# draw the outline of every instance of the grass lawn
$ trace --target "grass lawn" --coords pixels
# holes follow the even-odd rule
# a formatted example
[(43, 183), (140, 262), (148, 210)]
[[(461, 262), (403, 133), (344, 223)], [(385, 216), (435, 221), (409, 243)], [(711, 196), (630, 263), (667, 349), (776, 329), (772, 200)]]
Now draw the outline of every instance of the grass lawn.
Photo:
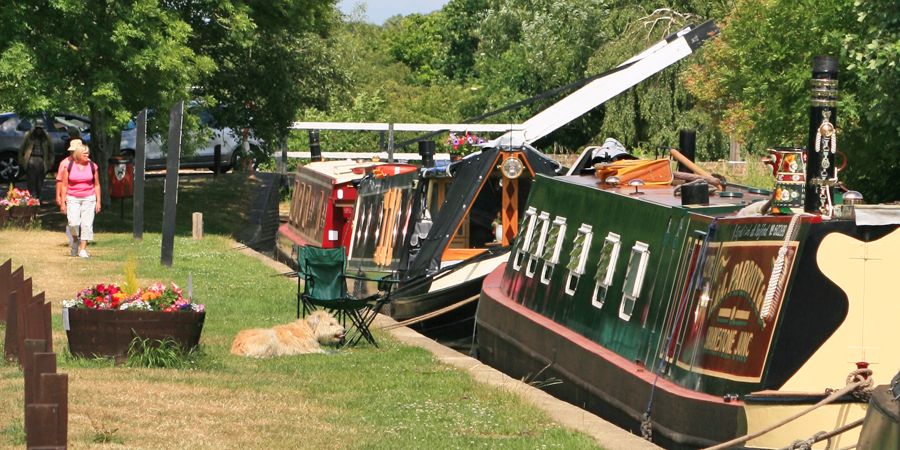
[[(190, 180), (179, 194), (179, 233), (175, 241), (174, 268), (161, 267), (159, 225), (151, 226), (151, 216), (161, 222), (161, 180), (152, 180), (148, 188), (147, 231), (142, 242), (131, 240), (130, 223), (118, 223), (118, 204), (97, 218), (99, 231), (89, 260), (68, 257), (62, 229), (0, 230), (0, 262), (12, 257), (15, 266), (23, 265), (39, 291), (45, 291), (53, 304), (54, 350), (58, 353), (59, 371), (69, 374), (69, 445), (73, 448), (336, 448), (597, 448), (593, 439), (563, 428), (513, 394), (479, 385), (465, 373), (439, 363), (426, 351), (394, 342), (388, 335), (375, 331), (381, 347), (361, 346), (322, 354), (259, 360), (236, 357), (228, 353), (232, 338), (241, 328), (270, 326), (291, 321), (295, 310), (295, 281), (271, 275), (275, 270), (232, 249), (235, 242), (229, 238), (241, 225), (253, 183), (238, 175)], [(116, 367), (108, 360), (76, 359), (66, 354), (66, 340), (60, 321), (61, 301), (92, 282), (124, 282), (123, 266), (134, 258), (141, 285), (160, 279), (184, 285), (189, 273), (193, 276), (195, 301), (206, 304), (207, 316), (201, 341), (202, 349), (187, 369), (151, 369)], [(24, 445), (22, 375), (18, 366), (0, 362), (0, 449)], [(203, 211), (207, 237), (201, 241), (190, 240), (190, 211)], [(58, 219), (49, 214), (42, 223), (52, 229)]]

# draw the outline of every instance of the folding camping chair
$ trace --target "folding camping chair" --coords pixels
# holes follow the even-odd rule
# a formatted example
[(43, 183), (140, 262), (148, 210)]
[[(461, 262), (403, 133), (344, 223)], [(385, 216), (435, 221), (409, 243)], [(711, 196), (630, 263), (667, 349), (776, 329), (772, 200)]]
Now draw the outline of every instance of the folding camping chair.
[[(371, 345), (378, 346), (369, 328), (380, 310), (389, 300), (392, 287), (396, 281), (388, 277), (378, 280), (345, 274), (346, 258), (343, 248), (326, 249), (312, 246), (301, 246), (298, 250), (298, 275), (297, 318), (308, 313), (319, 308), (330, 311), (346, 325), (348, 317), (352, 325), (343, 345), (354, 345), (364, 337)], [(365, 297), (355, 297), (348, 294), (347, 287), (347, 279), (377, 282), (379, 292)]]

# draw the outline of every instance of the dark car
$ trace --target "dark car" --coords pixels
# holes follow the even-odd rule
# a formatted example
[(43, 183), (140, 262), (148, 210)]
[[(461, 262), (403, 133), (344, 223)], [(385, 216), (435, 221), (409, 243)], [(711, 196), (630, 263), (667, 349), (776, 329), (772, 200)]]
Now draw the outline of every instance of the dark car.
[[(77, 129), (83, 140), (88, 144), (90, 139), (90, 120), (83, 116), (67, 113), (39, 113), (20, 117), (17, 113), (0, 113), (0, 182), (7, 183), (14, 181), (23, 173), (19, 166), (19, 153), (25, 134), (34, 127), (40, 125), (45, 129), (52, 139), (54, 150), (54, 162), (52, 166), (55, 169), (60, 161), (66, 157), (69, 139), (68, 132), (69, 127)], [(122, 144), (134, 141), (134, 127), (123, 131)]]
[[(14, 113), (2, 113), (0, 117), (0, 182), (7, 183), (15, 180), (22, 172), (19, 166), (19, 153), (25, 134), (36, 126), (42, 126), (50, 136), (54, 145), (54, 168), (65, 156), (68, 143), (68, 126), (74, 126), (81, 132), (86, 134), (89, 128), (89, 124), (85, 119), (67, 115), (57, 115), (41, 114), (26, 116), (20, 116)], [(54, 120), (54, 116), (59, 116), (59, 120)]]

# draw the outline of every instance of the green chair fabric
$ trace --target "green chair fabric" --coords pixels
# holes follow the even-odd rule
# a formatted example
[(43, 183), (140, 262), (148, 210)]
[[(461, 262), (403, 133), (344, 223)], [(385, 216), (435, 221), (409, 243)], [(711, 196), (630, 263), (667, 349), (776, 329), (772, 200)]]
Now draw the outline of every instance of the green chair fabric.
[[(390, 282), (384, 284), (384, 280), (369, 280), (363, 277), (349, 276), (345, 274), (346, 258), (343, 247), (327, 249), (311, 246), (300, 246), (298, 250), (298, 281), (297, 318), (319, 308), (330, 311), (346, 325), (347, 318), (352, 322), (344, 345), (353, 345), (363, 338), (377, 348), (377, 344), (369, 329), (372, 322), (384, 304), (390, 299)], [(378, 293), (363, 297), (355, 297), (348, 294), (347, 285), (347, 278), (366, 281), (378, 281)]]

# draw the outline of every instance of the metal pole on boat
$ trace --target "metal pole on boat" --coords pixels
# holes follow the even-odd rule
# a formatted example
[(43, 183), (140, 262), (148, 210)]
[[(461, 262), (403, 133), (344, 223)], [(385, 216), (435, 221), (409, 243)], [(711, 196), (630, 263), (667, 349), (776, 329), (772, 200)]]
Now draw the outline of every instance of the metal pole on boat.
[[(679, 140), (679, 150), (685, 157), (691, 161), (695, 161), (696, 147), (696, 131), (686, 129), (680, 131)], [(687, 166), (680, 162), (678, 164), (678, 171), (683, 172), (691, 171)]]
[(425, 168), (433, 167), (434, 165), (435, 144), (434, 141), (428, 140), (422, 140), (418, 142), (418, 151), (421, 156), (422, 160), (422, 167)]
[(830, 215), (832, 207), (832, 191), (837, 182), (835, 167), (837, 116), (838, 73), (839, 71), (838, 60), (835, 56), (817, 56), (813, 58), (809, 135), (807, 149), (806, 176), (806, 187), (804, 208), (806, 212)]
[(393, 158), (394, 148), (394, 123), (390, 123), (388, 129), (388, 150), (387, 148), (388, 156), (388, 162), (393, 164), (394, 160)]
[(322, 161), (322, 157), (320, 145), (319, 140), (319, 130), (313, 129), (308, 132), (309, 137), (310, 159), (312, 161)]

